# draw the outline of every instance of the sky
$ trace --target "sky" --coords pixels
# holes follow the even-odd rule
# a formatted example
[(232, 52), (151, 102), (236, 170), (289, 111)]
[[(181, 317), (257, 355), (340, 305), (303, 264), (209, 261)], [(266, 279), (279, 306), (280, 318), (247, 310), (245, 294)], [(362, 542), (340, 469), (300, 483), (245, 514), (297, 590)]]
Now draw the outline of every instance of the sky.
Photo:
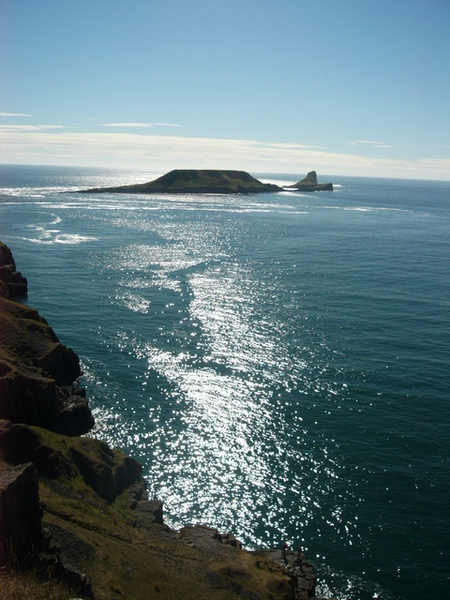
[(187, 0), (0, 0), (0, 164), (74, 165), (167, 170), (174, 168), (234, 168), (256, 173), (294, 173), (300, 176), (313, 169), (323, 174), (450, 180), (450, 0)]

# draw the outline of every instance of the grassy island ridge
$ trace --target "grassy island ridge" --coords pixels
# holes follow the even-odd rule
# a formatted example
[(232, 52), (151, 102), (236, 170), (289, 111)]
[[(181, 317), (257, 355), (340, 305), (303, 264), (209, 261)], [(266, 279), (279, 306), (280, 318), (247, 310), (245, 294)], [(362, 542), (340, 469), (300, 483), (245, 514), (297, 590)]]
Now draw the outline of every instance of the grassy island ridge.
[[(254, 552), (245, 551), (231, 533), (223, 534), (207, 526), (189, 526), (175, 532), (164, 523), (162, 502), (148, 499), (140, 463), (99, 440), (79, 435), (93, 425), (84, 393), (66, 384), (79, 374), (79, 362), (75, 353), (62, 345), (50, 327), (37, 311), (10, 299), (0, 298), (0, 596), (3, 600), (32, 597), (36, 600), (66, 600), (74, 597), (95, 600), (149, 600), (156, 599), (229, 600), (243, 598), (254, 600), (304, 600), (314, 597), (316, 577), (312, 566), (301, 553), (288, 552), (284, 563), (281, 550)], [(11, 294), (7, 287), (0, 287), (0, 293)], [(9, 268), (4, 278), (9, 280), (12, 272)]]
[(88, 193), (101, 193), (105, 192), (114, 193), (134, 193), (138, 194), (153, 193), (168, 193), (172, 194), (183, 193), (197, 193), (216, 194), (276, 192), (282, 190), (279, 186), (272, 184), (265, 184), (244, 171), (224, 170), (178, 170), (171, 171), (155, 180), (148, 183), (106, 188), (96, 188), (87, 190)]

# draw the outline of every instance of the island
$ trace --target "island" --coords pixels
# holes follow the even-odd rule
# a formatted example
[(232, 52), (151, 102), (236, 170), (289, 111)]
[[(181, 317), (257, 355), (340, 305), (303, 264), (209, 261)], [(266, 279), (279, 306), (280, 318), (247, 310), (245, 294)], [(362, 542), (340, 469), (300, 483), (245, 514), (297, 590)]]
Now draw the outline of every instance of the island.
[(317, 176), (316, 171), (310, 171), (305, 178), (292, 185), (283, 187), (285, 190), (289, 190), (306, 192), (323, 191), (333, 191), (333, 184), (329, 183), (319, 184), (317, 180)]
[(86, 193), (117, 193), (140, 194), (156, 193), (161, 194), (183, 194), (187, 193), (198, 194), (243, 194), (273, 192), (277, 192), (281, 190), (279, 186), (267, 183), (263, 183), (246, 172), (233, 170), (186, 170), (178, 169), (171, 171), (155, 180), (146, 183), (114, 187), (87, 189)]
[(61, 343), (51, 327), (38, 311), (14, 299), (27, 296), (26, 280), (17, 270), (10, 249), (0, 242), (0, 395), (0, 597), (4, 600), (23, 598), (66, 600), (70, 598), (97, 600), (149, 600), (163, 598), (170, 600), (237, 600), (243, 598), (258, 600), (305, 600), (315, 597), (316, 577), (313, 566), (299, 549), (246, 551), (232, 533), (222, 533), (212, 527), (196, 524), (174, 531), (164, 522), (162, 501), (148, 498), (142, 465), (123, 452), (90, 435), (94, 420), (83, 388), (79, 385), (80, 361), (75, 352)]
[(234, 170), (197, 170), (175, 169), (152, 181), (145, 183), (113, 187), (93, 188), (79, 191), (86, 193), (116, 193), (139, 194), (239, 194), (269, 193), (287, 191), (333, 191), (333, 183), (318, 184), (316, 171), (311, 171), (303, 180), (291, 185), (281, 187), (275, 184), (262, 182), (244, 171)]

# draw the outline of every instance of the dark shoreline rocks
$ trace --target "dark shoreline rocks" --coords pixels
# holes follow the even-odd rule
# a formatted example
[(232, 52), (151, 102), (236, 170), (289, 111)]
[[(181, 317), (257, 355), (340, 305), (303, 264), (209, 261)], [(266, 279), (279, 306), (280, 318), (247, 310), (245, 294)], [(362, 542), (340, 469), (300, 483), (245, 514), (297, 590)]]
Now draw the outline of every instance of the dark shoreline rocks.
[(281, 550), (256, 553), (243, 550), (242, 545), (231, 533), (223, 534), (207, 526), (188, 526), (177, 532), (164, 525), (162, 501), (149, 500), (141, 464), (124, 453), (95, 438), (79, 437), (81, 431), (89, 431), (93, 422), (83, 389), (67, 384), (80, 374), (79, 361), (75, 353), (61, 344), (53, 331), (37, 311), (3, 298), (0, 302), (0, 569), (33, 571), (44, 581), (51, 579), (65, 584), (80, 598), (93, 600), (169, 598), (235, 600), (243, 597), (255, 600), (294, 600), (314, 598), (316, 578), (312, 566), (304, 559), (296, 561), (290, 557), (284, 563)]
[(270, 560), (283, 566), (291, 571), (296, 576), (296, 600), (305, 600), (315, 597), (315, 593), (317, 578), (314, 568), (312, 564), (301, 551), (300, 549), (296, 552), (289, 548), (285, 553), (279, 550), (264, 550), (256, 551), (254, 555)]

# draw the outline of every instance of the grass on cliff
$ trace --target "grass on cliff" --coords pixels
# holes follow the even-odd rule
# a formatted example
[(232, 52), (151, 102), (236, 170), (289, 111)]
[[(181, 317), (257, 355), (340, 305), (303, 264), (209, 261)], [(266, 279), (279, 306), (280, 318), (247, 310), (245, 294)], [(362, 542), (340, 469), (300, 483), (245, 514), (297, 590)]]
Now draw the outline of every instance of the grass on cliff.
[[(90, 438), (72, 438), (59, 435), (37, 427), (28, 427), (28, 431), (36, 437), (37, 449), (47, 449), (44, 454), (53, 466), (47, 476), (40, 475), (39, 493), (43, 514), (43, 526), (50, 531), (53, 543), (60, 548), (61, 557), (66, 567), (86, 575), (92, 583), (92, 588), (97, 600), (180, 600), (237, 600), (244, 597), (262, 600), (285, 600), (290, 590), (290, 582), (282, 568), (213, 538), (209, 530), (190, 528), (177, 532), (164, 525), (154, 522), (153, 513), (132, 508), (133, 500), (132, 491), (125, 490), (111, 502), (100, 496), (81, 474), (73, 460), (74, 452), (82, 453), (89, 464), (89, 470), (96, 475), (104, 473), (101, 466), (108, 463), (113, 467), (123, 465), (124, 455), (118, 450), (106, 450), (103, 443)], [(79, 592), (68, 596), (57, 583), (49, 585), (33, 581), (33, 577), (17, 575), (0, 581), (0, 598), (65, 600), (69, 597), (83, 597)], [(45, 463), (41, 467), (47, 469), (49, 464)], [(36, 585), (36, 592), (31, 588)]]
[(229, 600), (247, 596), (264, 600), (285, 599), (288, 588), (286, 578), (281, 572), (274, 572), (252, 555), (214, 541), (212, 546), (217, 546), (217, 554), (208, 547), (193, 547), (180, 540), (177, 533), (164, 526), (155, 524), (142, 529), (133, 527), (130, 523), (130, 512), (124, 508), (123, 498), (119, 497), (114, 504), (109, 505), (85, 490), (84, 499), (78, 496), (84, 486), (77, 480), (74, 498), (61, 495), (45, 484), (40, 485), (44, 508), (44, 525), (63, 529), (70, 534), (69, 540), (79, 544), (76, 553), (81, 562), (77, 567), (91, 579), (97, 600), (147, 600), (163, 598), (167, 600), (191, 599), (200, 600)]
[(4, 572), (0, 572), (0, 598), (3, 600), (25, 600), (29, 599), (38, 600), (68, 600), (73, 597), (73, 593), (61, 583), (55, 581), (51, 581), (44, 583), (36, 578), (32, 573)]

